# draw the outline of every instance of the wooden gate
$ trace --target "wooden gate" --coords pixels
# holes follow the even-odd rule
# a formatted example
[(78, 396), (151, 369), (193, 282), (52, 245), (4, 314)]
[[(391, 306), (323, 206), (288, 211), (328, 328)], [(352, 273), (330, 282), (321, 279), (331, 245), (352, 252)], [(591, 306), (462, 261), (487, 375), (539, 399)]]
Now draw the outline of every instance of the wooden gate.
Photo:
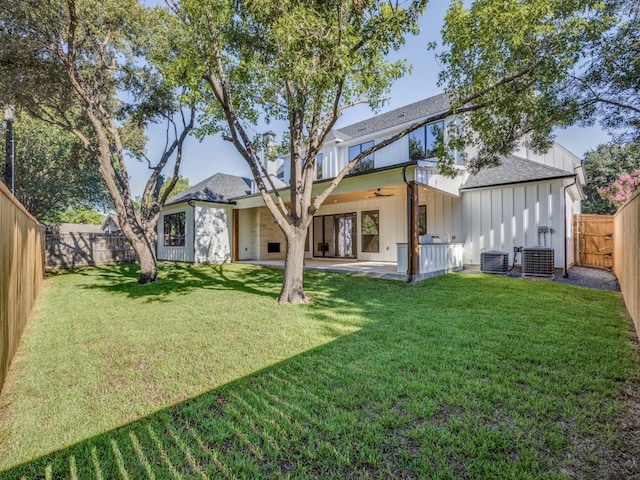
[(573, 223), (574, 243), (575, 260), (577, 265), (610, 270), (613, 268), (613, 252), (614, 248), (613, 241), (613, 216), (601, 215), (575, 214)]

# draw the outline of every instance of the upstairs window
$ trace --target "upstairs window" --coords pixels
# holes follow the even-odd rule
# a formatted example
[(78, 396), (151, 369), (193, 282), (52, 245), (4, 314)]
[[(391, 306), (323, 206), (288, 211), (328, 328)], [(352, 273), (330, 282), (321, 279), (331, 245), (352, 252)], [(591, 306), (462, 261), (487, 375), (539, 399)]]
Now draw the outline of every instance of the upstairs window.
[(410, 160), (421, 160), (434, 157), (435, 155), (436, 142), (443, 139), (444, 131), (444, 121), (438, 121), (419, 128), (409, 133), (409, 156)]
[(323, 177), (323, 154), (319, 153), (316, 158), (316, 179), (322, 179)]
[[(374, 156), (375, 155), (371, 154), (361, 159), (350, 171), (350, 174), (368, 171), (374, 169)], [(370, 142), (365, 142), (358, 145), (351, 146), (348, 151), (349, 157), (349, 163), (357, 156), (364, 151), (370, 148), (374, 145), (374, 141), (368, 141)]]
[(185, 212), (181, 212), (179, 213), (164, 215), (164, 233), (163, 238), (164, 242), (164, 246), (185, 246)]

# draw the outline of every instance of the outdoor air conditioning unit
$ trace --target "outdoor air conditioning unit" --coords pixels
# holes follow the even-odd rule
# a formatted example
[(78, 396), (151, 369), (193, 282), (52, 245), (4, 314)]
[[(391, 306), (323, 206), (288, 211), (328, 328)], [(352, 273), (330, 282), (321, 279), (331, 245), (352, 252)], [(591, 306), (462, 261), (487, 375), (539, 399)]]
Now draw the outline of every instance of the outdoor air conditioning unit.
[(554, 253), (554, 249), (540, 246), (534, 247), (524, 247), (522, 250), (522, 275), (526, 277), (527, 276), (546, 277), (553, 278), (555, 272)]
[(481, 253), (481, 271), (485, 273), (504, 274), (508, 274), (508, 253), (500, 251), (486, 251)]

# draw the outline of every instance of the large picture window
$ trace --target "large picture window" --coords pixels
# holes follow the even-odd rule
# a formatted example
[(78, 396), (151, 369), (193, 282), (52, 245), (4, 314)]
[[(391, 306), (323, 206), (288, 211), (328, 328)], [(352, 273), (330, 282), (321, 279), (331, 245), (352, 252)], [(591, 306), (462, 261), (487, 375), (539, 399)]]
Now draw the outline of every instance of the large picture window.
[(366, 211), (362, 212), (361, 234), (362, 238), (362, 252), (379, 253), (379, 210), (375, 211)]
[[(374, 169), (374, 156), (375, 155), (371, 154), (361, 159), (350, 171), (350, 174), (368, 171)], [(350, 163), (355, 157), (361, 153), (374, 145), (374, 141), (370, 141), (357, 145), (352, 146), (348, 148), (349, 159)]]
[(409, 156), (410, 160), (421, 160), (434, 157), (438, 141), (442, 141), (444, 133), (444, 121), (438, 121), (419, 128), (409, 133)]
[(169, 214), (164, 216), (164, 233), (163, 237), (164, 241), (164, 246), (185, 246), (185, 212), (178, 212), (180, 213)]

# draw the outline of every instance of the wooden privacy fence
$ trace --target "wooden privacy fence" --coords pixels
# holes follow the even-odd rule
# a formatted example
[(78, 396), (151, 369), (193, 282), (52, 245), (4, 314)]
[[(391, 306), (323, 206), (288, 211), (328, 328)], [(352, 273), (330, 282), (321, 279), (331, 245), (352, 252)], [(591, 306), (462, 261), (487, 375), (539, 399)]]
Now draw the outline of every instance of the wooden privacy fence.
[(612, 216), (602, 215), (576, 214), (573, 220), (575, 259), (577, 265), (609, 270), (613, 268), (614, 246), (614, 220)]
[(618, 279), (627, 309), (635, 324), (636, 333), (640, 336), (640, 189), (630, 201), (625, 204), (614, 216), (614, 247), (615, 251), (614, 262), (614, 272)]
[(16, 351), (20, 338), (40, 289), (44, 273), (43, 251), (44, 235), (44, 228), (29, 214), (4, 185), (0, 183), (0, 391), (6, 378), (11, 361)]
[(50, 270), (88, 266), (134, 262), (136, 259), (135, 252), (122, 234), (70, 233), (63, 234), (46, 234), (46, 269)]

